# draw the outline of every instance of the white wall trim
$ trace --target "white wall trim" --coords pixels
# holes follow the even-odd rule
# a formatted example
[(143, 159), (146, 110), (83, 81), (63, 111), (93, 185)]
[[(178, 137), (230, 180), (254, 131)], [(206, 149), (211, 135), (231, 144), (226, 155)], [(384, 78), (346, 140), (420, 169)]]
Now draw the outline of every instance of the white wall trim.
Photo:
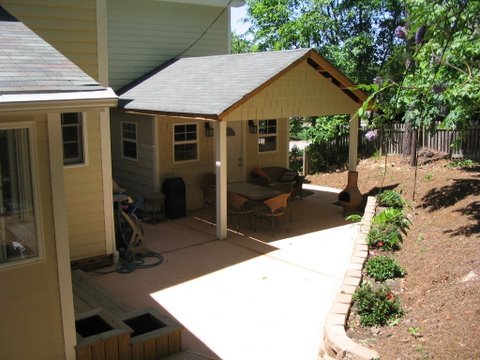
[(61, 124), (60, 113), (48, 114), (48, 138), (50, 157), (50, 167), (54, 230), (56, 246), (57, 263), (62, 317), (65, 352), (65, 359), (72, 360), (76, 359), (75, 348), (76, 342), (75, 321), (70, 263), (70, 257), (66, 201), (64, 177)]
[(106, 254), (114, 254), (114, 258), (117, 259), (117, 254), (115, 242), (115, 231), (114, 224), (113, 203), (112, 176), (111, 149), (110, 118), (108, 107), (104, 109), (104, 111), (100, 112), (100, 125), (101, 147), (101, 158), (103, 193), (105, 227), (106, 245)]
[(153, 162), (152, 166), (153, 172), (153, 192), (160, 192), (160, 172), (159, 145), (158, 141), (159, 137), (158, 135), (159, 123), (159, 117), (153, 117), (152, 128), (153, 126), (152, 133), (153, 138), (152, 140), (153, 148), (152, 146), (153, 156)]
[(97, 11), (96, 15), (97, 37), (97, 55), (98, 75), (98, 79), (97, 79), (102, 86), (108, 86), (109, 79), (108, 68), (108, 50), (107, 27), (107, 7), (106, 0), (96, 0), (96, 7)]

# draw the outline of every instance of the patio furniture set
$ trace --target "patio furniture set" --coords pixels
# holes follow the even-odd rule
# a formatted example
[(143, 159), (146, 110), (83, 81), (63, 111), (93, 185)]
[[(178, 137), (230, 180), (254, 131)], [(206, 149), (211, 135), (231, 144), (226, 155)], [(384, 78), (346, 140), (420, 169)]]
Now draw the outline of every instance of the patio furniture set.
[[(227, 201), (227, 205), (228, 215), (236, 219), (236, 230), (238, 233), (241, 218), (245, 217), (248, 219), (250, 226), (255, 232), (257, 219), (265, 219), (269, 220), (273, 237), (278, 222), (278, 218), (287, 214), (292, 222), (292, 215), (289, 203), (296, 195), (302, 197), (302, 185), (304, 178), (297, 173), (281, 167), (268, 167), (266, 168), (255, 168), (251, 175), (251, 182), (237, 182), (228, 184)], [(211, 173), (206, 173), (202, 179), (201, 186), (204, 197), (204, 210), (211, 210), (213, 216), (215, 215), (216, 203), (215, 174)], [(286, 227), (288, 232), (288, 221), (286, 221)]]

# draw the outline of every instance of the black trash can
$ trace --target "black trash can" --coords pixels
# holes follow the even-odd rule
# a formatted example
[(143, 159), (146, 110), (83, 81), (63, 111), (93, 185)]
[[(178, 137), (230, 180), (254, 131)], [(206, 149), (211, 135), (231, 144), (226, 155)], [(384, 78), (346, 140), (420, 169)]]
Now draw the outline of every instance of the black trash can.
[(166, 178), (162, 186), (162, 189), (165, 196), (165, 216), (171, 219), (181, 218), (186, 216), (186, 196), (185, 183), (181, 177), (174, 178)]

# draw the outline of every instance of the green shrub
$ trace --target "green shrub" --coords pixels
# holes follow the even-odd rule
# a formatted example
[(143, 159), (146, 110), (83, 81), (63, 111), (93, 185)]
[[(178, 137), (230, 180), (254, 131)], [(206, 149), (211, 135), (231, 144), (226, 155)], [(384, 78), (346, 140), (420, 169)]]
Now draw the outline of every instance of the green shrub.
[(363, 283), (355, 292), (353, 295), (353, 300), (358, 310), (360, 318), (360, 323), (364, 326), (383, 326), (401, 317), (403, 313), (398, 297), (393, 294), (389, 286), (383, 285), (376, 289), (374, 289), (370, 283)]
[(384, 210), (378, 214), (374, 216), (372, 224), (378, 224), (393, 225), (399, 229), (401, 233), (406, 234), (406, 230), (408, 230), (411, 224), (411, 222), (406, 216), (403, 210), (398, 208), (393, 208), (391, 207)]
[(365, 268), (366, 273), (377, 281), (384, 281), (388, 279), (392, 279), (398, 277), (402, 277), (405, 275), (405, 271), (392, 257), (380, 255), (369, 259), (366, 263)]
[(377, 195), (377, 199), (378, 201), (380, 206), (398, 208), (403, 208), (405, 205), (405, 201), (400, 193), (394, 190), (385, 190)]
[(479, 167), (480, 165), (480, 163), (470, 159), (460, 159), (458, 160), (454, 160), (447, 164), (446, 167), (449, 169), (468, 168), (472, 168)]
[(400, 245), (403, 241), (402, 235), (399, 229), (395, 225), (391, 224), (377, 224), (373, 223), (367, 237), (367, 243), (370, 247), (377, 248), (384, 250), (396, 250), (400, 249)]

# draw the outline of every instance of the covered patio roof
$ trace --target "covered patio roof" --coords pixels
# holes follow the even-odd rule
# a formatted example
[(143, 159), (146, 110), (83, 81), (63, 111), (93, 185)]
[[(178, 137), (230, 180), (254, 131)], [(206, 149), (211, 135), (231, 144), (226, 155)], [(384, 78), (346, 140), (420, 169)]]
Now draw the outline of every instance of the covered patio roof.
[[(216, 120), (224, 120), (236, 109), (304, 61), (313, 70), (309, 76), (317, 74), (320, 78), (329, 80), (321, 85), (325, 87), (335, 86), (335, 96), (346, 97), (357, 107), (365, 100), (365, 95), (361, 90), (355, 89), (355, 85), (322, 57), (314, 49), (299, 49), (293, 50), (255, 53), (209, 56), (177, 59), (158, 68), (119, 91), (120, 99), (119, 107), (129, 111), (155, 115), (189, 117)], [(288, 116), (302, 115), (297, 113)]]

